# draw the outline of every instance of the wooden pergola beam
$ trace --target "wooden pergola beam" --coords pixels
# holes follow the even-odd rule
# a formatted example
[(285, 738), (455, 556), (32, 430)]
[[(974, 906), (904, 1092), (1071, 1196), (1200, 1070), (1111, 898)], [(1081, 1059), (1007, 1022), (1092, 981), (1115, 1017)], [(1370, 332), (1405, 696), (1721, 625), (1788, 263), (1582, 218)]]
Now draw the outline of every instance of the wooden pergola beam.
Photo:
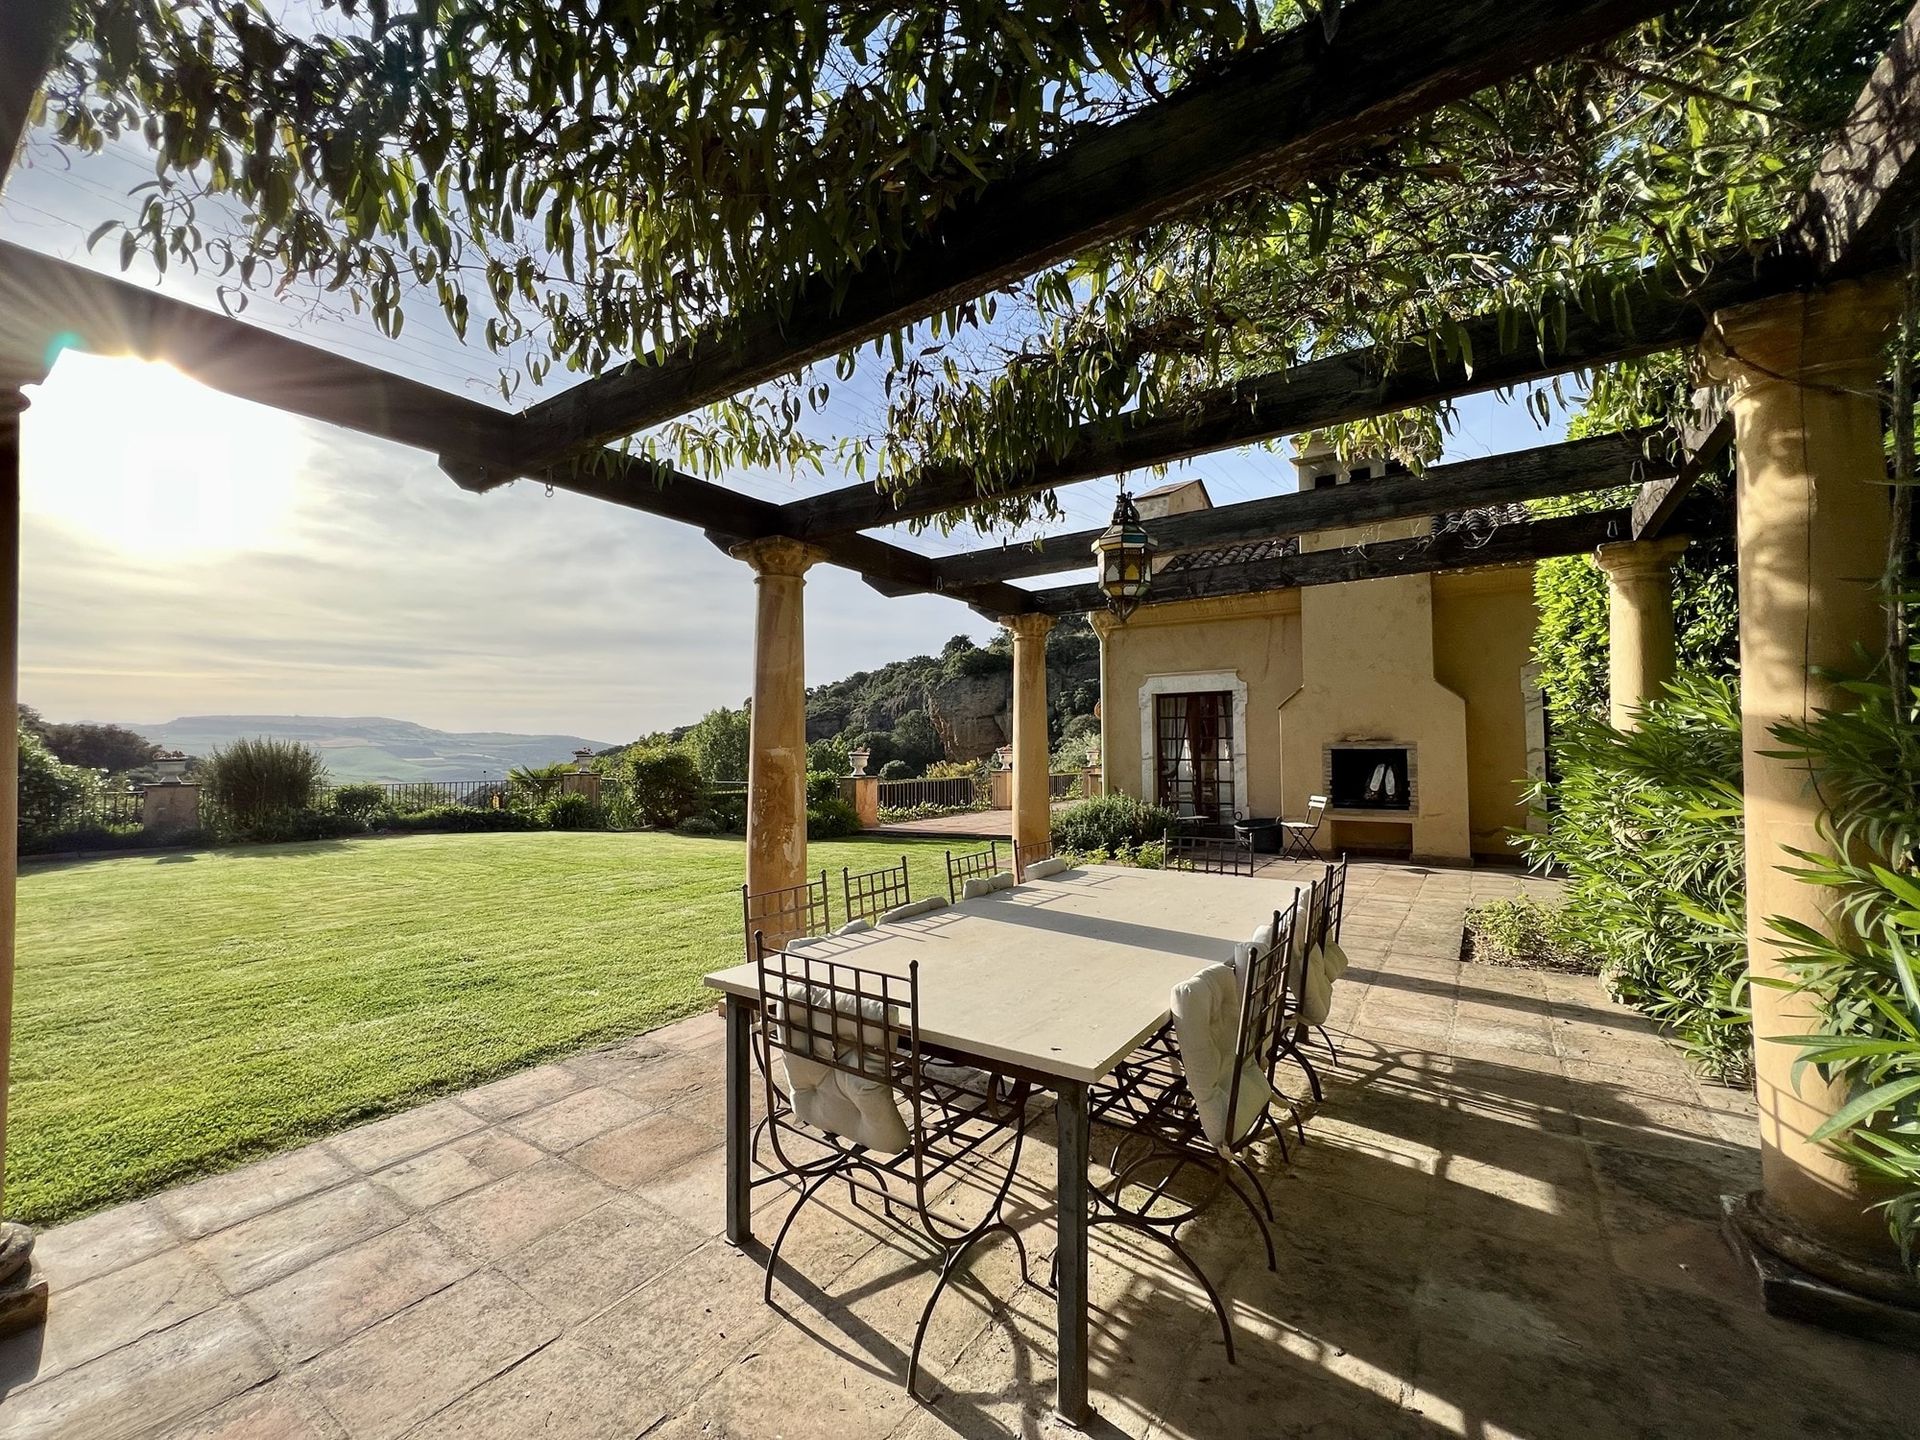
[[(1222, 388), (1174, 411), (1130, 412), (1114, 421), (1085, 424), (1053, 455), (991, 493), (1013, 497), (1313, 430), (1695, 344), (1714, 310), (1790, 289), (1803, 272), (1796, 263), (1778, 257), (1764, 265), (1732, 261), (1693, 291), (1677, 291), (1659, 276), (1637, 285), (1607, 315), (1589, 315), (1569, 296), (1564, 340), (1503, 349), (1501, 337), (1514, 331), (1513, 318), (1492, 313), (1463, 323), (1470, 358), (1437, 359), (1426, 343), (1405, 344), (1383, 364), (1372, 349), (1343, 352)], [(952, 512), (982, 499), (981, 484), (965, 466), (931, 468), (888, 492), (860, 483), (787, 505), (789, 531), (813, 538)]]
[[(1631, 510), (1618, 508), (1599, 512), (1498, 525), (1487, 535), (1463, 531), (1312, 552), (1243, 564), (1222, 566), (1156, 577), (1148, 605), (1387, 577), (1527, 563), (1546, 558), (1583, 553), (1631, 534)], [(1055, 615), (1103, 609), (1107, 601), (1097, 585), (1085, 584), (1033, 592), (1035, 610)]]
[(1674, 519), (1699, 478), (1714, 467), (1734, 445), (1735, 429), (1732, 414), (1722, 413), (1702, 430), (1696, 430), (1682, 438), (1684, 457), (1674, 474), (1666, 478), (1649, 480), (1642, 486), (1631, 507), (1632, 523), (1631, 538), (1638, 540), (1658, 538)]
[(1100, 130), (957, 206), (927, 235), (803, 287), (790, 304), (725, 323), (650, 363), (640, 358), (530, 408), (520, 463), (542, 463), (637, 431), (836, 354), (875, 336), (1251, 185), (1293, 182), (1329, 166), (1358, 143), (1479, 90), (1617, 33), (1668, 8), (1670, 0), (1459, 0), (1442, 7), (1420, 0), (1348, 0), (1333, 31), (1314, 18), (1215, 76), (1196, 81), (1168, 100)]
[(1786, 237), (1787, 246), (1807, 256), (1823, 278), (1837, 278), (1897, 262), (1897, 231), (1920, 203), (1920, 72), (1920, 4), (1908, 14), (1890, 49), (1876, 66), (1834, 144), (1824, 153), (1809, 187), (1801, 215)]
[(70, 0), (7, 0), (0, 8), (0, 189), (4, 184), (18, 153), (37, 95), (69, 29)]
[[(1664, 458), (1647, 458), (1643, 436), (1617, 433), (1433, 467), (1420, 476), (1390, 476), (1255, 500), (1154, 520), (1147, 526), (1157, 553), (1162, 553), (1294, 536), (1329, 528), (1428, 516), (1450, 511), (1597, 491), (1671, 473), (1674, 466)], [(1099, 529), (1051, 536), (1033, 544), (984, 549), (935, 561), (935, 575), (946, 587), (1061, 572), (1092, 566), (1090, 549)]]

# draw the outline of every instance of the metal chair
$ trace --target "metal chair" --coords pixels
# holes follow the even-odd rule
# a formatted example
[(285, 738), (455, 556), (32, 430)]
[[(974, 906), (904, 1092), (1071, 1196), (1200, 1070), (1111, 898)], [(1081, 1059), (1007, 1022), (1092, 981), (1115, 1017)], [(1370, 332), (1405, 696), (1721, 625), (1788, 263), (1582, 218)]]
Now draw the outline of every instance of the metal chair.
[[(1284, 990), (1285, 1011), (1276, 1044), (1274, 1059), (1287, 1058), (1300, 1066), (1307, 1079), (1316, 1103), (1324, 1099), (1322, 1082), (1312, 1062), (1300, 1046), (1309, 1026), (1301, 1014), (1306, 1001), (1309, 957), (1319, 936), (1323, 935), (1328, 906), (1328, 889), (1323, 880), (1315, 880), (1305, 890), (1304, 909), (1295, 928), (1287, 963), (1287, 974)], [(1302, 902), (1296, 896), (1296, 907)]]
[(1243, 838), (1234, 835), (1212, 836), (1177, 833), (1169, 830), (1163, 836), (1165, 869), (1251, 876), (1256, 872), (1251, 834)]
[[(1111, 1082), (1093, 1088), (1092, 1119), (1125, 1132), (1109, 1160), (1110, 1179), (1092, 1194), (1089, 1225), (1118, 1225), (1158, 1240), (1174, 1254), (1207, 1294), (1220, 1323), (1230, 1364), (1235, 1357), (1231, 1321), (1217, 1290), (1180, 1241), (1179, 1230), (1210, 1207), (1223, 1191), (1232, 1193), (1253, 1219), (1263, 1238), (1270, 1271), (1278, 1267), (1269, 1225), (1273, 1208), (1248, 1157), (1262, 1138), (1273, 1137), (1286, 1155), (1285, 1135), (1273, 1118), (1271, 1073), (1285, 1011), (1285, 979), (1298, 921), (1297, 901), (1273, 916), (1269, 942), (1255, 947), (1238, 977), (1239, 1011), (1231, 1051), (1232, 1075), (1224, 1111), (1216, 1111), (1211, 1125), (1190, 1083), (1177, 1030), (1162, 1032), (1117, 1067)], [(1175, 1194), (1174, 1183), (1190, 1170), (1203, 1177), (1199, 1194)], [(1243, 1089), (1248, 1077), (1267, 1077), (1268, 1093), (1252, 1098)], [(1243, 1101), (1258, 1098), (1258, 1114), (1243, 1118)], [(1133, 1190), (1145, 1190), (1144, 1199), (1132, 1199)]]
[(744, 883), (741, 888), (746, 958), (750, 963), (754, 957), (754, 935), (761, 932), (785, 938), (822, 936), (829, 933), (831, 926), (827, 873), (823, 868), (818, 878), (795, 886), (751, 894)]
[(992, 840), (986, 850), (964, 853), (957, 856), (951, 851), (945, 852), (950, 902), (957, 903), (960, 899), (965, 882), (970, 879), (985, 878), (1001, 871), (997, 856), (998, 842)]
[(1329, 803), (1326, 795), (1311, 795), (1309, 799), (1305, 818), (1301, 820), (1288, 820), (1283, 818), (1280, 822), (1283, 844), (1282, 859), (1318, 860), (1322, 858), (1316, 847), (1315, 838)]
[[(940, 1251), (939, 1276), (920, 1314), (909, 1362), (906, 1388), (916, 1398), (921, 1345), (938, 1299), (974, 1245), (997, 1231), (1013, 1238), (1025, 1284), (1028, 1262), (1023, 1239), (1002, 1216), (1026, 1133), (1031, 1085), (1024, 1078), (996, 1085), (983, 1073), (938, 1060), (921, 1045), (917, 961), (904, 977), (837, 961), (826, 953), (789, 953), (758, 946), (759, 1040), (785, 1069), (793, 1106), (768, 1127), (773, 1151), (800, 1194), (776, 1234), (766, 1262), (764, 1298), (770, 1305), (780, 1249), (799, 1212), (833, 1179), (881, 1200), (884, 1213), (899, 1224), (894, 1205), (912, 1202), (908, 1225)], [(955, 1218), (946, 1200), (937, 1214), (928, 1196), (933, 1183), (970, 1159), (985, 1175), (976, 1188), (988, 1197), (977, 1221)], [(1010, 1153), (992, 1157), (985, 1147), (1011, 1133)], [(789, 1140), (805, 1141), (810, 1155), (797, 1160), (786, 1147)], [(768, 1073), (769, 1106), (778, 1087)]]
[(856, 874), (843, 867), (843, 891), (847, 922), (859, 920), (874, 921), (883, 913), (911, 902), (908, 856), (902, 855), (898, 865)]
[(1045, 840), (1014, 846), (1014, 871), (1016, 878), (1024, 880), (1027, 867), (1034, 863), (1053, 858), (1055, 853), (1053, 843), (1050, 837)]

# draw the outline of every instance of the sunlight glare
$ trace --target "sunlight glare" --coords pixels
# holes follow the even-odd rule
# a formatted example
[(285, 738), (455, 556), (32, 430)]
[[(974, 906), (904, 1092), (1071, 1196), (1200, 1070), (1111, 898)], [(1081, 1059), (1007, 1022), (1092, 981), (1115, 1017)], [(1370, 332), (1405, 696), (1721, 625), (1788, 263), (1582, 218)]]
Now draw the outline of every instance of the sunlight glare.
[(308, 445), (298, 418), (207, 389), (167, 365), (68, 351), (34, 397), (23, 431), (23, 508), (128, 553), (155, 556), (273, 548), (286, 529)]

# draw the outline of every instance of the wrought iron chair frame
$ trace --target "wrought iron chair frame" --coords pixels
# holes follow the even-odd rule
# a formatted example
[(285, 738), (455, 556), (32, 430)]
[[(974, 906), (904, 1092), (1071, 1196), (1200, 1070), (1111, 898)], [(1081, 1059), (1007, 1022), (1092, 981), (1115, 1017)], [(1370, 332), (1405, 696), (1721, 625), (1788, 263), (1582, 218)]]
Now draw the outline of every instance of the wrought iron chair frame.
[(1288, 977), (1285, 989), (1287, 1015), (1282, 1025), (1275, 1059), (1285, 1057), (1299, 1065), (1308, 1080), (1314, 1100), (1318, 1103), (1324, 1099), (1324, 1090), (1318, 1071), (1301, 1046), (1308, 1024), (1299, 1014), (1303, 1008), (1309, 957), (1315, 945), (1324, 938), (1328, 904), (1327, 888), (1324, 879), (1311, 882), (1306, 891), (1306, 918), (1298, 928), (1295, 945), (1288, 962)]
[(1168, 830), (1163, 834), (1164, 862), (1166, 869), (1218, 874), (1253, 875), (1257, 868), (1250, 834), (1244, 840), (1236, 836), (1197, 836)]
[(945, 852), (950, 902), (958, 903), (966, 880), (989, 876), (1000, 871), (997, 855), (998, 841), (990, 841), (986, 850), (965, 852), (957, 856), (951, 851)]
[[(745, 957), (751, 963), (755, 957), (756, 936), (771, 928), (765, 924), (769, 916), (801, 917), (804, 928), (788, 932), (788, 938), (816, 938), (830, 934), (831, 924), (828, 872), (823, 868), (818, 877), (794, 886), (750, 894), (747, 884), (741, 885)], [(786, 1102), (777, 1092), (769, 1098), (767, 1113), (755, 1124), (750, 1144), (752, 1154), (758, 1156), (772, 1117)], [(769, 1073), (769, 1057), (755, 1032), (753, 1052), (755, 1066), (764, 1077)], [(750, 1181), (752, 1188), (779, 1182), (780, 1176), (762, 1172)], [(794, 903), (761, 905), (756, 915), (756, 902), (790, 900)]]
[(1050, 837), (1046, 840), (1032, 842), (1026, 845), (1014, 845), (1014, 872), (1017, 880), (1024, 880), (1027, 867), (1034, 863), (1053, 858), (1055, 853), (1053, 842)]
[[(1271, 1136), (1288, 1155), (1284, 1132), (1269, 1106), (1245, 1133), (1228, 1144), (1215, 1144), (1206, 1136), (1170, 1024), (1116, 1069), (1112, 1083), (1094, 1088), (1092, 1119), (1124, 1132), (1109, 1161), (1110, 1180), (1092, 1192), (1089, 1225), (1119, 1225), (1163, 1243), (1204, 1289), (1220, 1323), (1229, 1363), (1234, 1361), (1233, 1327), (1217, 1290), (1179, 1239), (1178, 1230), (1209, 1208), (1223, 1190), (1230, 1191), (1254, 1220), (1265, 1244), (1269, 1270), (1278, 1269), (1271, 1231), (1272, 1205), (1247, 1155), (1261, 1139)], [(1298, 920), (1298, 899), (1273, 915), (1270, 943), (1252, 955), (1243, 976), (1227, 1112), (1229, 1126), (1236, 1119), (1243, 1071), (1253, 1065), (1271, 1074), (1284, 1020), (1287, 972)], [(1156, 1163), (1166, 1166), (1141, 1205), (1128, 1205), (1123, 1198), (1134, 1177)], [(1208, 1175), (1203, 1193), (1191, 1198), (1172, 1196), (1170, 1186), (1190, 1167)], [(1143, 1147), (1139, 1156), (1128, 1156), (1135, 1144)], [(1250, 1183), (1251, 1196), (1236, 1176)]]
[[(884, 1079), (907, 1098), (908, 1147), (894, 1156), (880, 1156), (864, 1145), (799, 1122), (790, 1107), (770, 1122), (768, 1133), (774, 1154), (784, 1168), (778, 1178), (797, 1184), (800, 1193), (780, 1226), (766, 1260), (763, 1299), (771, 1305), (775, 1270), (782, 1245), (800, 1211), (830, 1180), (843, 1179), (855, 1200), (862, 1192), (879, 1199), (887, 1219), (901, 1224), (894, 1205), (911, 1201), (912, 1229), (941, 1253), (940, 1273), (919, 1317), (909, 1361), (906, 1389), (915, 1399), (921, 1350), (936, 1303), (972, 1247), (993, 1233), (1006, 1233), (1014, 1242), (1025, 1284), (1029, 1264), (1024, 1240), (1002, 1214), (1026, 1137), (1031, 1081), (996, 1077), (980, 1091), (939, 1079), (928, 1064), (939, 1057), (921, 1043), (917, 960), (904, 976), (862, 967), (824, 953), (781, 951), (756, 943), (759, 997), (756, 1033), (769, 1056), (788, 1053), (864, 1079)], [(992, 1195), (981, 1219), (970, 1227), (938, 1214), (929, 1201), (929, 1185), (1009, 1132), (1014, 1138), (1000, 1179), (983, 1187)], [(800, 1160), (788, 1153), (787, 1140), (798, 1139), (827, 1153)], [(770, 1068), (763, 1073), (770, 1114), (778, 1088)], [(790, 999), (795, 984), (810, 998), (799, 1007)], [(877, 1006), (877, 1019), (867, 1016), (868, 1004)], [(795, 1010), (804, 1014), (804, 1024), (793, 1023)], [(828, 1021), (826, 1030), (814, 1028), (819, 1017)]]
[(903, 854), (898, 864), (856, 874), (843, 867), (843, 896), (847, 923), (859, 920), (875, 921), (881, 914), (912, 901), (908, 857)]

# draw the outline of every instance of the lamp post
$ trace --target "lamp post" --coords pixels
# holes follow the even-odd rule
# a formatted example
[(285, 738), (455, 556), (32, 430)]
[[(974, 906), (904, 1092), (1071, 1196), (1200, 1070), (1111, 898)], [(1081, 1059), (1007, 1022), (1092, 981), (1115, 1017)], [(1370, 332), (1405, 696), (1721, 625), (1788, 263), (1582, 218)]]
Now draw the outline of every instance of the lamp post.
[(1118, 495), (1111, 525), (1093, 542), (1092, 549), (1099, 567), (1099, 587), (1107, 598), (1109, 608), (1123, 624), (1149, 591), (1152, 577), (1152, 545), (1131, 495), (1122, 490)]

